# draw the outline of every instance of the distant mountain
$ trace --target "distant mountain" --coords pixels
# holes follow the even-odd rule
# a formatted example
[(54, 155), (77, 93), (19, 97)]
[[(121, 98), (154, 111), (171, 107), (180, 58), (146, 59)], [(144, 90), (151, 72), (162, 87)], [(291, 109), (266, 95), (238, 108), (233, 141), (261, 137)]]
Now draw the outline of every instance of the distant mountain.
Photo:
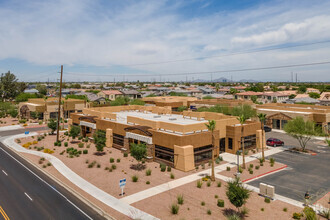
[[(220, 78), (212, 80), (212, 82), (231, 82), (232, 81), (224, 77), (220, 77)], [(198, 79), (197, 79), (191, 82), (197, 83), (200, 82), (211, 82), (210, 80)]]
[(251, 83), (260, 82), (252, 79), (242, 79), (237, 82), (253, 82)]

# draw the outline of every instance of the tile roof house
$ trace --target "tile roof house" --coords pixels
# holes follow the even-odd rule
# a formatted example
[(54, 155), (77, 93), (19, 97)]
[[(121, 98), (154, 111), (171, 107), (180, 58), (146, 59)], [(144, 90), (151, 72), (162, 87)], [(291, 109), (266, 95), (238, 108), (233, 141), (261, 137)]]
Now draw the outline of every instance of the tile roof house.
[(323, 92), (320, 96), (319, 101), (320, 99), (320, 104), (323, 105), (330, 106), (330, 92)]
[(264, 103), (269, 103), (276, 102), (280, 103), (285, 102), (285, 100), (289, 99), (289, 97), (290, 95), (285, 93), (279, 92), (265, 92), (264, 94), (263, 92), (262, 98)]
[(306, 93), (313, 93), (311, 92), (316, 93), (320, 94), (320, 91), (318, 89), (312, 88), (307, 88), (306, 91)]
[(251, 100), (251, 96), (257, 96), (257, 100), (258, 99), (262, 98), (263, 93), (262, 92), (246, 91), (248, 92), (236, 93), (235, 95), (235, 99), (238, 99)]
[(130, 98), (131, 99), (136, 99), (141, 98), (141, 93), (135, 90), (122, 90), (121, 93), (125, 96)]
[(114, 100), (118, 97), (123, 96), (123, 93), (117, 90), (103, 90), (98, 93), (97, 94), (98, 97), (104, 97), (105, 99)]

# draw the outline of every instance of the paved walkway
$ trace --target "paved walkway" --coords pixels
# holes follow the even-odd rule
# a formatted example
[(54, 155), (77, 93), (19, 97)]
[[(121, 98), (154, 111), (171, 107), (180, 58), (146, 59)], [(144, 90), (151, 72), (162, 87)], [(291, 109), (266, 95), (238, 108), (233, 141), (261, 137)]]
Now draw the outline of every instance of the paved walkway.
[(8, 126), (0, 127), (0, 131), (4, 131), (15, 130), (23, 128), (21, 125), (10, 125), (12, 126)]
[[(196, 173), (192, 174), (188, 176), (168, 182), (139, 192), (125, 197), (121, 199), (123, 201), (129, 204), (132, 204), (158, 194), (171, 190), (175, 188), (197, 180), (207, 175), (211, 175), (211, 169), (206, 169)], [(236, 167), (237, 156), (232, 154), (226, 153), (221, 154), (225, 162), (226, 161), (230, 163), (223, 164), (215, 167), (215, 174), (225, 170), (227, 166), (232, 167)], [(273, 148), (265, 152), (265, 156), (269, 156), (283, 151), (283, 148), (277, 147), (279, 148)], [(255, 160), (261, 156), (261, 152), (256, 154), (246, 157), (246, 163)], [(242, 164), (242, 156), (240, 156), (240, 164)]]
[(64, 176), (74, 184), (86, 192), (105, 204), (121, 213), (134, 219), (147, 219), (145, 220), (158, 219), (151, 215), (133, 207), (126, 203), (110, 195), (82, 178), (65, 165), (62, 161), (55, 157), (49, 154), (37, 151), (29, 150), (16, 143), (15, 139), (23, 137), (37, 135), (35, 132), (28, 135), (23, 134), (12, 136), (1, 140), (5, 145), (17, 151), (43, 157), (52, 163), (53, 166)]

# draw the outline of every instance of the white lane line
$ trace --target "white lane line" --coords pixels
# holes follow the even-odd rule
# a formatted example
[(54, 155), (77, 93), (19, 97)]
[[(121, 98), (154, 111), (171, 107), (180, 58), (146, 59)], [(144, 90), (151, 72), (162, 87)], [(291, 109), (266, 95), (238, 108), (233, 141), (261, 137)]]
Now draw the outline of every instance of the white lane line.
[(3, 169), (2, 171), (7, 177), (8, 175)]
[(92, 220), (93, 220), (92, 218), (76, 205), (71, 201), (66, 198), (63, 194), (53, 187), (47, 182), (35, 173), (22, 163), (14, 157), (1, 147), (0, 146), (0, 150), (1, 150), (14, 160), (19, 164), (22, 166), (37, 178), (42, 182), (44, 183), (51, 188), (57, 193), (65, 199), (74, 207), (78, 210), (89, 219)]
[(32, 202), (33, 200), (25, 191), (24, 193)]

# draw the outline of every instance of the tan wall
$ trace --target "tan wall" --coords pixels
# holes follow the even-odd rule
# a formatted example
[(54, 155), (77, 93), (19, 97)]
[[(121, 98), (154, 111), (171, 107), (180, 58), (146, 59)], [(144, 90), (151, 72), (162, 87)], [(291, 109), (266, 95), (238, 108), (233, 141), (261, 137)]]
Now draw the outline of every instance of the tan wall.
[(106, 147), (111, 148), (113, 144), (113, 130), (108, 128), (107, 130), (106, 128)]
[(179, 170), (186, 171), (184, 172), (190, 171), (195, 169), (194, 154), (193, 146), (191, 145), (183, 146), (179, 146), (175, 145), (174, 148), (174, 167)]

